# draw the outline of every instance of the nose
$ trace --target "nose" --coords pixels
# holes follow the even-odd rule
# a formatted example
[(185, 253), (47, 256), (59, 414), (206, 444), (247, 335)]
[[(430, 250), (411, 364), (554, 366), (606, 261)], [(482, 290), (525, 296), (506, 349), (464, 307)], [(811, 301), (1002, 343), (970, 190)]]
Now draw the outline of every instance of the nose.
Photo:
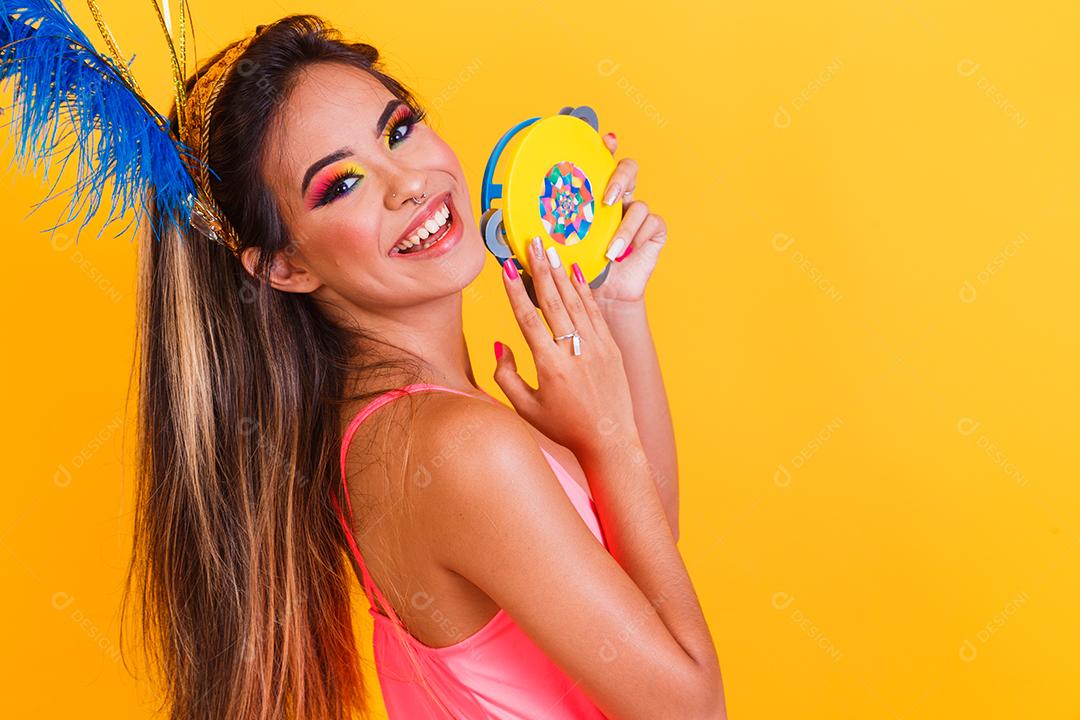
[(424, 172), (418, 169), (403, 167), (392, 169), (385, 191), (385, 204), (388, 210), (396, 210), (406, 203), (412, 206), (414, 197), (418, 198), (425, 192), (426, 184), (426, 176)]

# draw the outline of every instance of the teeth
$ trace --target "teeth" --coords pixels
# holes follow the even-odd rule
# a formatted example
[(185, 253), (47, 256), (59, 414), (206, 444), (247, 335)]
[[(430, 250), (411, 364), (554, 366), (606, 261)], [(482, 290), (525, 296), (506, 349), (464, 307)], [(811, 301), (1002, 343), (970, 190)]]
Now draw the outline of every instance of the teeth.
[[(444, 201), (430, 218), (422, 225), (407, 239), (399, 243), (395, 248), (400, 252), (408, 249), (418, 244), (432, 235), (436, 233), (448, 222), (450, 214), (449, 208)], [(429, 245), (425, 243), (425, 248)]]

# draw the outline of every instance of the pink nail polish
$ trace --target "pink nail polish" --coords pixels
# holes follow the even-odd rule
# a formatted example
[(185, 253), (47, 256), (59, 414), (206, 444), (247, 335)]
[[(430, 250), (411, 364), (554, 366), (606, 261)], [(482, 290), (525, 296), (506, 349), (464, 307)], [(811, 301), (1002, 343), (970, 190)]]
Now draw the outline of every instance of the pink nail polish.
[(634, 250), (634, 245), (630, 244), (620, 256), (616, 258), (615, 262), (620, 262), (630, 254)]
[(507, 276), (511, 279), (517, 279), (519, 275), (515, 264), (512, 258), (507, 258), (503, 264), (504, 270)]
[(501, 357), (503, 353), (503, 345), (500, 341), (495, 341), (494, 346), (494, 351), (497, 362)]
[(572, 265), (573, 274), (576, 280), (581, 283), (586, 283), (585, 278), (578, 264), (575, 261)]

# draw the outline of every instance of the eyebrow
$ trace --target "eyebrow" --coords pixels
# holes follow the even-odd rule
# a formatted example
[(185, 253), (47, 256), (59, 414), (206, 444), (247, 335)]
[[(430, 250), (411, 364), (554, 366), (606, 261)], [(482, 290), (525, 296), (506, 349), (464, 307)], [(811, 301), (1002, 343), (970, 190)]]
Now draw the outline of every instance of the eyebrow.
[[(302, 181), (301, 192), (301, 197), (303, 197), (314, 175), (320, 170), (330, 164), (353, 154), (352, 148), (343, 147), (312, 163), (306, 171)], [(398, 105), (405, 104), (403, 100), (395, 98), (387, 103), (379, 117), (374, 130), (374, 137), (378, 138), (385, 129), (386, 124)]]

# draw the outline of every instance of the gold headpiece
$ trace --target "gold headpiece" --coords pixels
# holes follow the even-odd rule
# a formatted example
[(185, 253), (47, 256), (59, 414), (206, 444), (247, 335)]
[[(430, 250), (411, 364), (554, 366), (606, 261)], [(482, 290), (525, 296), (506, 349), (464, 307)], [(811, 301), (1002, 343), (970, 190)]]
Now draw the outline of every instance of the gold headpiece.
[[(237, 255), (240, 245), (238, 236), (215, 201), (210, 187), (209, 146), (209, 122), (215, 102), (232, 67), (267, 25), (259, 25), (253, 34), (236, 43), (198, 77), (189, 96), (185, 91), (187, 17), (185, 0), (179, 2), (177, 42), (174, 41), (170, 18), (165, 16), (156, 0), (150, 0), (167, 42), (173, 71), (173, 81), (180, 141), (194, 152), (195, 159), (184, 157), (198, 191), (189, 198), (191, 206), (191, 226), (211, 240), (220, 243)], [(95, 0), (87, 0), (92, 16), (115, 59), (120, 57), (119, 50)], [(137, 85), (132, 77), (124, 71), (123, 63), (117, 63), (119, 69), (137, 90)]]
[(209, 147), (209, 122), (215, 102), (231, 69), (257, 35), (258, 32), (238, 42), (200, 76), (194, 86), (192, 92), (178, 107), (182, 115), (181, 139), (186, 145), (196, 151), (199, 163), (192, 166), (192, 173), (199, 195), (192, 197), (192, 225), (210, 239), (224, 245), (237, 255), (239, 248), (239, 238), (213, 198), (210, 186)]
[[(187, 17), (185, 0), (179, 2), (177, 39), (175, 43), (170, 18), (165, 16), (157, 0), (150, 0), (168, 45), (173, 74), (173, 81), (180, 141), (194, 152), (195, 158), (184, 158), (198, 191), (188, 199), (191, 207), (191, 226), (211, 240), (220, 243), (237, 255), (240, 245), (238, 236), (215, 201), (210, 186), (209, 147), (209, 123), (215, 102), (232, 67), (267, 25), (259, 25), (253, 34), (239, 41), (198, 77), (189, 96), (185, 91)], [(93, 18), (116, 62), (117, 69), (137, 91), (138, 85), (119, 59), (121, 55), (112, 34), (102, 16), (97, 0), (87, 0)]]

